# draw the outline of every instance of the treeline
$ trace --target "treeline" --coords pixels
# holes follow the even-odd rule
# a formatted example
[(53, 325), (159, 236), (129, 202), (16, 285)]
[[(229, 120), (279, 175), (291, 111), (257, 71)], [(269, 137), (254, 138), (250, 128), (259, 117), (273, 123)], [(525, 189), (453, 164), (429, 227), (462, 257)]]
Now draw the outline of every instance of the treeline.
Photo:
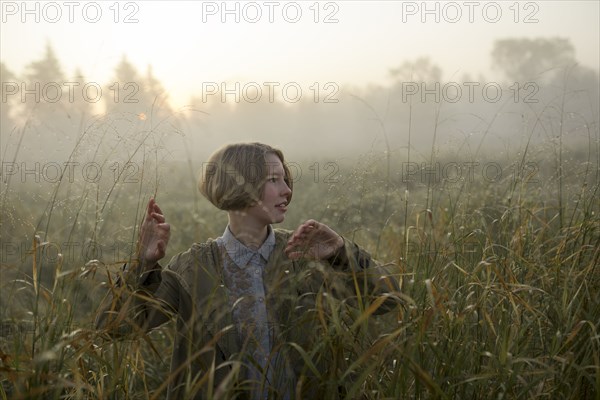
[(578, 65), (573, 46), (568, 39), (554, 38), (497, 40), (491, 52), (491, 62), (498, 73), (496, 78), (459, 72), (444, 81), (442, 69), (429, 58), (408, 61), (390, 70), (391, 84), (356, 87), (338, 82), (316, 82), (309, 86), (294, 82), (201, 82), (201, 91), (189, 99), (188, 105), (175, 109), (169, 100), (169, 91), (154, 74), (151, 65), (142, 73), (125, 56), (116, 64), (112, 77), (106, 82), (96, 82), (77, 69), (74, 74), (67, 74), (49, 43), (43, 56), (18, 73), (9, 70), (4, 63), (0, 63), (2, 86), (2, 158), (8, 159), (65, 161), (84, 149), (110, 153), (125, 150), (126, 154), (139, 153), (141, 143), (151, 149), (167, 149), (166, 158), (201, 160), (224, 142), (242, 140), (260, 140), (283, 147), (295, 158), (308, 154), (330, 156), (334, 148), (338, 154), (357, 154), (368, 149), (404, 153), (410, 148), (415, 157), (426, 157), (432, 148), (456, 151), (471, 149), (475, 158), (483, 147), (496, 152), (500, 145), (508, 154), (529, 141), (545, 142), (555, 137), (558, 123), (565, 140), (584, 143), (597, 134), (599, 72)]

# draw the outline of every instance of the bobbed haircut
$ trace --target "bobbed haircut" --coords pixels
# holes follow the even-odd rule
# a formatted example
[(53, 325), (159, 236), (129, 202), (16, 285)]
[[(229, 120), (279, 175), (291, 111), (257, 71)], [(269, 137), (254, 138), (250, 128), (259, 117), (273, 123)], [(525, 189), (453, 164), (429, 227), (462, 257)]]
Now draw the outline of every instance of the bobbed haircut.
[[(199, 184), (200, 191), (213, 205), (222, 210), (241, 210), (253, 206), (262, 199), (265, 183), (271, 166), (267, 165), (266, 154), (273, 154), (277, 156), (283, 165), (284, 173), (284, 179), (289, 188), (293, 191), (293, 184), (290, 172), (284, 160), (283, 154), (280, 150), (265, 144), (253, 142), (255, 143), (238, 143), (226, 145), (215, 151), (203, 166)], [(292, 196), (291, 192), (287, 199), (289, 204)]]

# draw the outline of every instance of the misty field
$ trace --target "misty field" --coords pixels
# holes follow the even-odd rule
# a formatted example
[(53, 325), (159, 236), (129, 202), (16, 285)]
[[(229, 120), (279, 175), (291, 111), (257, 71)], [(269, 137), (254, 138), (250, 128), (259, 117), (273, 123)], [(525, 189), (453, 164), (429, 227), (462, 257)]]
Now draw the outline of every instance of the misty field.
[[(0, 295), (0, 399), (161, 399), (166, 395), (174, 324), (116, 341), (93, 327), (98, 307), (125, 262), (136, 257), (137, 231), (146, 201), (155, 196), (172, 228), (166, 260), (197, 242), (221, 236), (227, 222), (226, 213), (216, 210), (198, 193), (197, 180), (207, 154), (221, 144), (239, 139), (229, 133), (247, 124), (260, 140), (282, 148), (295, 181), (293, 198), (283, 228), (292, 229), (308, 218), (320, 220), (367, 249), (379, 262), (392, 264), (402, 292), (391, 294), (398, 304), (390, 314), (373, 316), (382, 299), (354, 304), (319, 291), (314, 311), (319, 321), (315, 348), (305, 349), (289, 342), (314, 380), (298, 382), (312, 385), (322, 398), (373, 399), (600, 399), (600, 149), (597, 102), (559, 88), (535, 104), (472, 104), (466, 101), (452, 105), (396, 103), (401, 84), (387, 90), (340, 98), (345, 108), (316, 109), (315, 104), (260, 104), (213, 107), (211, 119), (231, 124), (228, 129), (206, 128), (202, 110), (187, 119), (170, 110), (154, 113), (155, 101), (142, 113), (121, 109), (79, 118), (73, 108), (61, 115), (54, 106), (32, 105), (32, 117), (19, 124), (2, 126), (2, 157)], [(214, 369), (188, 382), (190, 392), (211, 385)], [(56, 132), (47, 122), (64, 118)], [(319, 131), (333, 133), (319, 143)], [(324, 362), (329, 366), (324, 372), (314, 366)], [(329, 124), (320, 131), (314, 127), (324, 121)]]
[[(319, 389), (324, 398), (506, 398), (599, 399), (600, 375), (600, 235), (598, 167), (593, 148), (561, 149), (561, 160), (542, 156), (546, 150), (525, 148), (511, 159), (482, 155), (471, 159), (440, 155), (423, 160), (409, 152), (370, 151), (353, 159), (309, 159), (292, 164), (296, 177), (294, 196), (284, 227), (291, 228), (308, 217), (326, 222), (370, 251), (379, 261), (395, 263), (402, 290), (396, 311), (383, 316), (371, 316), (377, 303), (353, 308), (322, 296), (316, 310), (323, 315), (319, 346), (301, 353), (307, 367), (325, 356), (331, 367), (319, 376)], [(227, 216), (213, 209), (196, 191), (196, 175), (185, 162), (160, 163), (147, 137), (140, 131), (131, 157), (115, 161), (92, 145), (100, 129), (86, 131), (72, 153), (73, 168), (54, 175), (57, 166), (40, 166), (41, 181), (35, 183), (35, 173), (5, 172), (2, 196), (2, 266), (0, 322), (0, 398), (88, 399), (93, 398), (143, 399), (164, 397), (173, 332), (170, 324), (148, 334), (114, 342), (92, 327), (96, 308), (122, 263), (133, 257), (139, 216), (149, 196), (155, 195), (173, 228), (168, 258), (194, 242), (221, 235)], [(84, 179), (79, 176), (83, 155), (97, 150)], [(207, 375), (194, 382), (201, 386), (211, 380)]]

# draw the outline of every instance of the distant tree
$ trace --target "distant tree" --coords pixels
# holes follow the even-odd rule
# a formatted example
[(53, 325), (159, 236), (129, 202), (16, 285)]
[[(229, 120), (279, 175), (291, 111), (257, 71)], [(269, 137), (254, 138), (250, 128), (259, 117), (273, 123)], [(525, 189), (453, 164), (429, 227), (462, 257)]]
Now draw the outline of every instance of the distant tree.
[(575, 132), (586, 141), (588, 139), (589, 129), (598, 121), (600, 106), (600, 77), (598, 71), (581, 65), (575, 65), (561, 70), (562, 73), (557, 74), (552, 84), (553, 92), (553, 96), (548, 100), (555, 104), (557, 110), (563, 110), (563, 128), (565, 132)]
[(97, 93), (96, 86), (100, 86), (96, 83), (87, 81), (82, 71), (77, 67), (73, 77), (68, 80), (73, 88), (73, 94), (72, 99), (69, 99), (70, 106), (69, 109), (69, 117), (72, 119), (86, 119), (93, 111), (94, 106), (102, 99), (102, 93)]
[(135, 68), (127, 59), (124, 55), (115, 68), (113, 78), (106, 84), (105, 91), (103, 98), (107, 114), (111, 114), (119, 112), (124, 113), (130, 113), (133, 115), (138, 115), (142, 113), (139, 95), (139, 90), (141, 79)]
[(171, 113), (167, 100), (163, 86), (160, 82), (153, 74), (151, 65), (149, 66), (146, 75), (142, 77), (133, 64), (131, 64), (124, 55), (120, 62), (116, 67), (113, 79), (106, 86), (107, 96), (104, 96), (107, 114), (120, 113), (127, 116), (144, 120), (152, 115), (155, 118), (164, 117)]
[(598, 114), (600, 98), (600, 76), (598, 70), (594, 70), (583, 66), (578, 65), (567, 71), (564, 77), (565, 82), (562, 84), (572, 91), (573, 95), (578, 97), (581, 103), (580, 108), (582, 110), (586, 110), (591, 112), (590, 119), (594, 120), (598, 120)]
[[(17, 102), (20, 97), (19, 93), (13, 94), (9, 94), (9, 87), (11, 92), (15, 90), (15, 85), (19, 85), (16, 81), (16, 76), (6, 67), (4, 63), (0, 62), (0, 81), (2, 85), (0, 89), (1, 100), (0, 107), (0, 133), (3, 142), (5, 141), (13, 129), (15, 124), (11, 115), (15, 102)], [(3, 147), (6, 143), (1, 143)]]
[(148, 101), (152, 108), (152, 112), (160, 117), (163, 117), (171, 113), (171, 109), (168, 103), (168, 95), (161, 82), (154, 76), (152, 66), (148, 64), (146, 75), (142, 82), (143, 82), (144, 98)]
[[(32, 62), (26, 66), (23, 78), (22, 86), (20, 89), (23, 101), (25, 118), (34, 118), (40, 125), (48, 122), (50, 116), (55, 118), (59, 115), (57, 112), (63, 99), (63, 84), (65, 80), (61, 65), (50, 43), (47, 43), (45, 53), (43, 58)], [(55, 102), (55, 98), (60, 98), (60, 100)]]
[(46, 83), (51, 82), (64, 82), (64, 75), (59, 61), (50, 43), (46, 43), (46, 51), (44, 57), (40, 60), (30, 63), (26, 68), (25, 78), (30, 81), (37, 81)]
[(557, 38), (541, 38), (531, 39), (527, 38), (511, 39), (504, 39), (495, 41), (492, 53), (492, 61), (494, 67), (503, 71), (510, 82), (517, 82), (548, 80), (553, 80), (559, 70), (575, 63), (574, 48), (569, 39), (555, 37)]
[[(7, 68), (3, 62), (0, 62), (0, 78), (2, 82), (11, 81), (15, 79), (15, 77), (14, 73)], [(4, 87), (2, 87), (2, 90), (4, 90)]]
[[(139, 73), (137, 69), (124, 55), (120, 62), (116, 65), (112, 79), (105, 84), (103, 97), (107, 119), (110, 123), (112, 134), (104, 139), (104, 144), (114, 149), (127, 152), (128, 156), (142, 156), (144, 151), (155, 150), (166, 147), (165, 142), (167, 136), (179, 131), (178, 122), (169, 106), (163, 85), (154, 75), (150, 66), (145, 74)], [(143, 143), (144, 147), (139, 146)]]
[(391, 69), (389, 74), (395, 79), (402, 82), (440, 82), (442, 71), (437, 65), (433, 64), (428, 57), (421, 57), (414, 61), (405, 61), (400, 67)]
[(21, 122), (27, 121), (30, 131), (26, 132), (24, 145), (29, 156), (38, 159), (61, 159), (71, 151), (74, 140), (77, 136), (76, 127), (73, 123), (70, 113), (69, 90), (65, 83), (65, 78), (61, 64), (51, 44), (47, 43), (44, 55), (41, 59), (34, 61), (27, 65), (19, 84), (21, 84), (19, 97), (20, 107), (18, 117)]
[(148, 65), (144, 82), (144, 89), (146, 93), (149, 97), (163, 97), (159, 102), (164, 103), (167, 97), (165, 90), (163, 86), (159, 80), (154, 76), (152, 65)]

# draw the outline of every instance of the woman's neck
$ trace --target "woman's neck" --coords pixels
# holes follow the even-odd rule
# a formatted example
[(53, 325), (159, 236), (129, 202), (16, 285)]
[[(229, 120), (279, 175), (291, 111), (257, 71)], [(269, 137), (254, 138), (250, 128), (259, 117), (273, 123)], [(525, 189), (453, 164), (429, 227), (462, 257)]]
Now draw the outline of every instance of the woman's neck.
[(232, 234), (243, 244), (249, 248), (254, 249), (258, 249), (263, 244), (267, 237), (268, 233), (268, 225), (258, 223), (249, 217), (247, 214), (240, 211), (229, 211), (229, 228)]

